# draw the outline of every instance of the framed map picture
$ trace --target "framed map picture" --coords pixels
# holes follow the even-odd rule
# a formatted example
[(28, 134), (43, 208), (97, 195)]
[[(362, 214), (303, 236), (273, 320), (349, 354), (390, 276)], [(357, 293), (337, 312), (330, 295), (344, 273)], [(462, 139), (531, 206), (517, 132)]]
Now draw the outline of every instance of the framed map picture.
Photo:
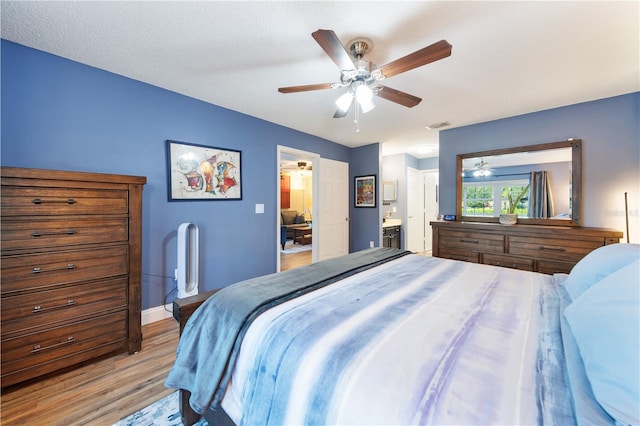
[(203, 200), (207, 201), (222, 200), (242, 200), (241, 151), (175, 141), (166, 140), (166, 152), (168, 187), (168, 201), (188, 201)]

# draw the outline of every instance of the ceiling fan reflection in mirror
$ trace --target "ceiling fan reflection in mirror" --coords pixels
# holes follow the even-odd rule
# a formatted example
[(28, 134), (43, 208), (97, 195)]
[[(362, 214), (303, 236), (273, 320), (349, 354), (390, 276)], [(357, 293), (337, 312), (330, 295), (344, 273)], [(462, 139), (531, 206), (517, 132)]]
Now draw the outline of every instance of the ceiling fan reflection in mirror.
[(489, 168), (489, 163), (484, 160), (482, 157), (479, 162), (474, 163), (473, 167), (463, 169), (463, 172), (470, 172), (475, 177), (486, 177), (492, 175), (492, 169)]
[[(333, 117), (341, 118), (346, 116), (356, 99), (355, 116), (355, 122), (358, 126), (359, 112), (366, 113), (375, 108), (373, 101), (374, 95), (410, 108), (419, 104), (422, 99), (407, 93), (379, 84), (382, 80), (447, 57), (451, 55), (452, 46), (444, 39), (380, 67), (363, 59), (370, 47), (371, 42), (363, 39), (358, 39), (350, 44), (348, 52), (332, 30), (319, 29), (311, 34), (313, 38), (340, 69), (340, 81), (336, 83), (326, 83), (297, 86), (282, 87), (277, 90), (281, 93), (292, 93), (319, 90), (342, 88), (347, 88), (346, 92), (337, 99), (336, 103), (337, 109)], [(358, 127), (355, 132), (360, 132)]]

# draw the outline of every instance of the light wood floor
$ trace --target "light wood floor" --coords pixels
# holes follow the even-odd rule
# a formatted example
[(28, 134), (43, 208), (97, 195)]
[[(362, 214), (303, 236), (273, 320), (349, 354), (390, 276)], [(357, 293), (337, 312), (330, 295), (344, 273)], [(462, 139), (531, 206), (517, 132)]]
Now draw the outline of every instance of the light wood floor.
[(312, 252), (310, 249), (309, 251), (296, 253), (286, 254), (280, 253), (280, 270), (283, 271), (295, 268), (306, 265), (311, 264), (312, 256)]
[(142, 349), (139, 353), (131, 355), (125, 354), (118, 355), (85, 365), (70, 371), (25, 385), (19, 385), (3, 390), (1, 397), (0, 423), (4, 426), (15, 425), (110, 425), (174, 391), (164, 387), (164, 381), (175, 359), (178, 337), (178, 324), (172, 317), (143, 326), (143, 336)]

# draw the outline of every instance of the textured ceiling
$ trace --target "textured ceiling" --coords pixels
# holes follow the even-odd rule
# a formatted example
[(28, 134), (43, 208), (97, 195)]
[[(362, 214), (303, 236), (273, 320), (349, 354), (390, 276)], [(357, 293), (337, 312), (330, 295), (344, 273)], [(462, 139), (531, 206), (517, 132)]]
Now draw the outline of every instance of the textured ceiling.
[[(455, 127), (633, 92), (640, 90), (639, 1), (613, 2), (514, 2), (452, 1), (440, 2), (286, 1), (234, 2), (107, 1), (1, 1), (1, 35), (6, 39), (93, 66), (353, 147), (381, 141), (384, 155), (405, 152), (424, 158), (412, 150), (415, 145), (438, 144), (438, 132), (426, 130), (424, 125), (448, 121)], [(376, 109), (361, 117), (359, 134), (351, 115), (343, 119), (332, 119), (339, 89), (291, 94), (277, 93), (277, 87), (337, 82), (340, 72), (310, 35), (319, 28), (334, 30), (344, 44), (360, 36), (372, 40), (374, 46), (366, 58), (380, 66), (444, 38), (454, 46), (450, 57), (387, 79), (384, 84), (422, 98), (422, 103), (410, 109), (376, 97)]]

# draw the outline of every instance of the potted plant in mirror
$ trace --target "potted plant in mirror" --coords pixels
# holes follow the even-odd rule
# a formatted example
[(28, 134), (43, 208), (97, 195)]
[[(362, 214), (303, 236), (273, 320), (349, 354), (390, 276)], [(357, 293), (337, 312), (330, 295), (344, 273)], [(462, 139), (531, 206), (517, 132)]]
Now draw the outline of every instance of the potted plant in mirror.
[(508, 225), (513, 225), (517, 223), (517, 215), (515, 211), (518, 205), (522, 199), (528, 192), (530, 184), (528, 184), (518, 193), (514, 193), (510, 191), (507, 193), (508, 207), (508, 213), (500, 214), (499, 221), (501, 224)]

